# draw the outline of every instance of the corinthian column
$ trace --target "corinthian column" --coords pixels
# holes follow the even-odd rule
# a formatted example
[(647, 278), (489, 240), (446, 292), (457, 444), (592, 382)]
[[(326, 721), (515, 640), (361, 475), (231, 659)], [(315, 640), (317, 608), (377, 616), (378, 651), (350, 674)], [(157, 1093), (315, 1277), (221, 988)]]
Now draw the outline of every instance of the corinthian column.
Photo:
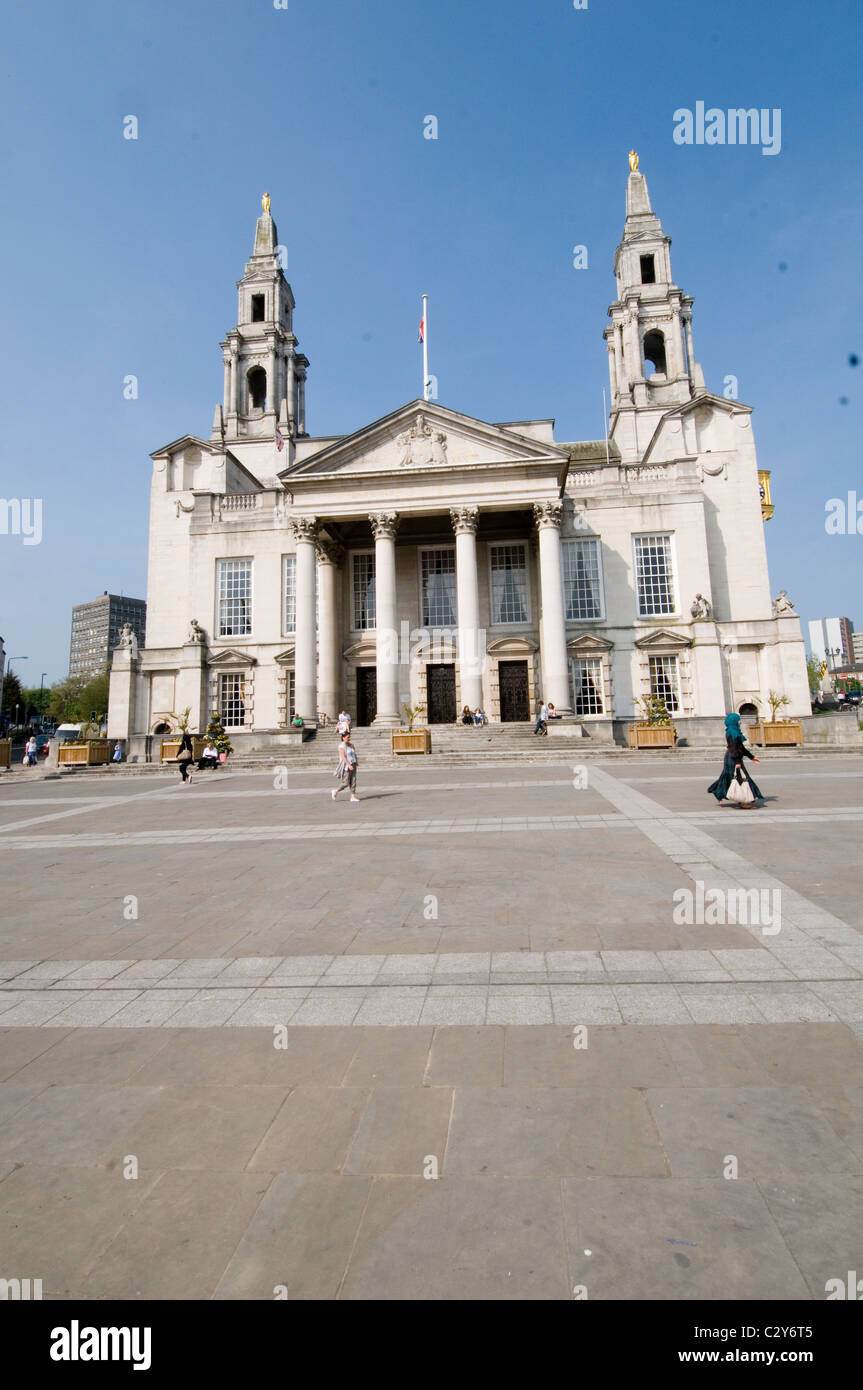
[(562, 508), (560, 502), (548, 502), (534, 504), (534, 512), (539, 534), (539, 551), (541, 606), (541, 653), (544, 700), (553, 703), (557, 714), (572, 715), (563, 593), (561, 544), (560, 535)]
[(340, 706), (341, 668), (340, 637), (338, 620), (339, 606), (338, 600), (340, 569), (344, 556), (342, 548), (335, 543), (319, 540), (317, 544), (319, 585), (319, 683), (318, 702), (321, 710), (331, 719), (337, 718)]
[(397, 623), (395, 551), (395, 538), (398, 522), (397, 514), (393, 512), (369, 514), (375, 541), (376, 657), (377, 712), (374, 724), (392, 726), (400, 724), (399, 701), (399, 663)]
[(485, 643), (480, 632), (476, 540), (478, 508), (471, 506), (450, 509), (450, 514), (456, 538), (456, 553), (458, 644), (462, 704), (468, 704), (472, 710), (483, 703), (482, 674)]
[(302, 516), (291, 519), (290, 524), (296, 547), (295, 684), (295, 701), (296, 709), (306, 724), (317, 725), (317, 669), (315, 595), (316, 521), (315, 517)]

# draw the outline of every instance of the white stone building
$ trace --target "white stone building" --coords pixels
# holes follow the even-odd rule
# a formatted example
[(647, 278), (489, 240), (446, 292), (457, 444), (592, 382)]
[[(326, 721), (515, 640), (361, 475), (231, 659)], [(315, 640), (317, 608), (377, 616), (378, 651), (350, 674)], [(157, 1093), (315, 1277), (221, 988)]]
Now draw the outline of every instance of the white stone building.
[(305, 359), (293, 331), (294, 297), (280, 266), (277, 230), (268, 210), (258, 219), (252, 258), (240, 283), (238, 324), (223, 341), (224, 389), (208, 440), (189, 434), (155, 451), (151, 502), (146, 650), (129, 641), (115, 651), (108, 736), (128, 739), (131, 753), (146, 756), (147, 738), (189, 705), (198, 728), (218, 709), (235, 744), (262, 747), (284, 741), (295, 709), (308, 725), (347, 706), (357, 724), (400, 724), (403, 704), (425, 706), (423, 723), (453, 722), (464, 705), (483, 707), (492, 722), (528, 720), (541, 697), (599, 741), (621, 740), (642, 696), (663, 696), (679, 727), (765, 702), (770, 688), (790, 696), (790, 716), (810, 713), (800, 621), (786, 597), (771, 603), (751, 407), (708, 392), (693, 350), (692, 301), (672, 281), (668, 239), (651, 208), (645, 177), (632, 171), (627, 183), (625, 228), (613, 262), (618, 288), (606, 334), (611, 385), (609, 441), (555, 442), (552, 419), (488, 423), (418, 399), (345, 437), (309, 435), (305, 423)]

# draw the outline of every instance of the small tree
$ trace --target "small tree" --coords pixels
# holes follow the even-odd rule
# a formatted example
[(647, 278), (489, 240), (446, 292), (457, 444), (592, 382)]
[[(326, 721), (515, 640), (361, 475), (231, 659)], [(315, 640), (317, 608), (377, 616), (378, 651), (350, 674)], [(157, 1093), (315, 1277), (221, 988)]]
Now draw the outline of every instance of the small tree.
[(179, 731), (182, 736), (188, 732), (191, 712), (191, 707), (187, 706), (184, 710), (179, 713), (172, 712), (170, 716), (176, 723)]
[(408, 731), (412, 732), (415, 719), (425, 710), (425, 706), (421, 703), (413, 707), (403, 702), (402, 707), (406, 716), (408, 724)]
[(783, 709), (791, 704), (790, 698), (771, 689), (768, 694), (767, 701), (771, 709), (771, 722), (776, 722), (777, 711)]
[(208, 723), (205, 736), (211, 742), (218, 752), (229, 754), (233, 751), (233, 747), (225, 732), (222, 722), (217, 713), (213, 713)]

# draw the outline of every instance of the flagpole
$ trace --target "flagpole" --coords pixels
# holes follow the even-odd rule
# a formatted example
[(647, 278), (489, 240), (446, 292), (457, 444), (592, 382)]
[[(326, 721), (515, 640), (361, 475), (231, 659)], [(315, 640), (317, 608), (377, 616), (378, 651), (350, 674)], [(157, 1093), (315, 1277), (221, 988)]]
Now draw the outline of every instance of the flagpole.
[(423, 345), (423, 400), (429, 401), (428, 345), (428, 296), (423, 294), (422, 299)]

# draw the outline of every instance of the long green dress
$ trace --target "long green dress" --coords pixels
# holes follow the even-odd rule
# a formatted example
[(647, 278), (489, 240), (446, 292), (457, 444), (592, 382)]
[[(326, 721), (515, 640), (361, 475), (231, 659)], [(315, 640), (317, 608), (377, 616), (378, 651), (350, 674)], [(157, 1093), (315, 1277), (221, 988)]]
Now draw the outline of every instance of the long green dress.
[(758, 787), (743, 765), (743, 759), (748, 758), (754, 760), (754, 756), (745, 746), (742, 738), (729, 737), (721, 775), (707, 790), (720, 802), (725, 801), (731, 782), (735, 776), (736, 768), (740, 764), (742, 777), (748, 781), (755, 799), (760, 800), (764, 799)]

